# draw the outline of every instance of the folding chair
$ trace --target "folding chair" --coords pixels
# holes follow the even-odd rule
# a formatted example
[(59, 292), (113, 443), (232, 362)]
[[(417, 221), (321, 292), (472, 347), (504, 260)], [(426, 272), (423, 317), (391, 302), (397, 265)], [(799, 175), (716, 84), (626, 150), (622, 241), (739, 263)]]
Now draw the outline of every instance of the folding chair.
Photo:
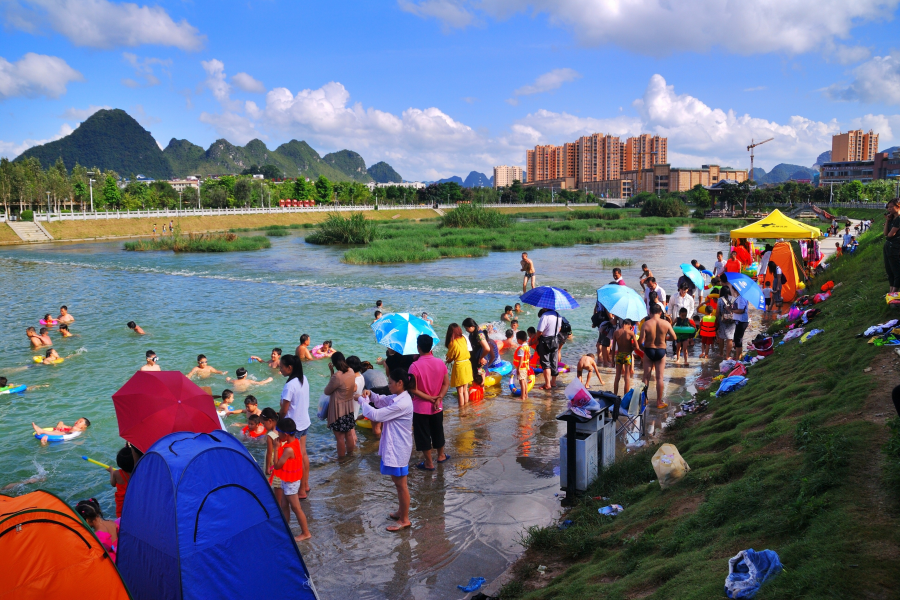
[(623, 397), (621, 404), (622, 411), (616, 415), (616, 420), (624, 419), (624, 422), (617, 428), (616, 435), (618, 436), (629, 430), (639, 432), (639, 439), (645, 435), (645, 420), (644, 418), (647, 407), (647, 403), (646, 386), (641, 392), (636, 400), (634, 397), (634, 387)]

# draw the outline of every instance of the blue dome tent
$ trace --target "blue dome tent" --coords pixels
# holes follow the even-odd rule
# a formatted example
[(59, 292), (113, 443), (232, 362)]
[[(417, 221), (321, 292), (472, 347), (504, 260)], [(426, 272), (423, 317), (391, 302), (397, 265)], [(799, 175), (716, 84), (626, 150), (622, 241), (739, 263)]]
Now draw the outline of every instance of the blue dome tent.
[[(274, 590), (289, 591), (289, 597), (316, 600), (317, 595), (299, 550), (260, 468), (241, 442), (225, 431), (215, 431), (209, 434), (182, 432), (169, 434), (154, 443), (138, 464), (128, 486), (120, 526), (117, 567), (136, 600), (170, 600), (219, 598), (270, 599)], [(254, 576), (248, 576), (241, 564), (271, 565), (264, 570), (265, 586)]]

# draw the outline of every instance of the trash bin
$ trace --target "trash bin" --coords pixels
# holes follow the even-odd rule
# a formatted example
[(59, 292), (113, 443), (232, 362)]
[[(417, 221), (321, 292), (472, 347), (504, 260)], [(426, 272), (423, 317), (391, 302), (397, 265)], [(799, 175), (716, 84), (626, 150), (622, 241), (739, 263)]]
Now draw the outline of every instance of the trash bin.
[[(576, 447), (575, 486), (578, 491), (585, 491), (588, 485), (596, 479), (598, 472), (598, 456), (597, 431), (591, 433), (583, 432), (576, 432)], [(567, 468), (566, 464), (568, 435), (560, 437), (560, 484), (563, 489), (567, 486)]]

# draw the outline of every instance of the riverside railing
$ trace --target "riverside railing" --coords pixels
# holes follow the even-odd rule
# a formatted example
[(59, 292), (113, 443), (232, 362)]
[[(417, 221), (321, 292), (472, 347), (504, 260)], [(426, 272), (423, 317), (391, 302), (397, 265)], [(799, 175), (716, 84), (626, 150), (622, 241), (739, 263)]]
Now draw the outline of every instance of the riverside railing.
[[(376, 205), (323, 205), (311, 207), (259, 207), (239, 208), (165, 209), (52, 213), (34, 213), (34, 221), (67, 221), (146, 218), (163, 220), (176, 218), (268, 214), (312, 213), (321, 212), (352, 212), (382, 210), (430, 210), (436, 207), (431, 205), (380, 204)], [(514, 204), (483, 204), (487, 208), (533, 208), (566, 206), (565, 203), (518, 203)], [(436, 208), (443, 210), (450, 210), (456, 208), (457, 204), (438, 204)], [(597, 207), (598, 203), (577, 203), (578, 207)]]

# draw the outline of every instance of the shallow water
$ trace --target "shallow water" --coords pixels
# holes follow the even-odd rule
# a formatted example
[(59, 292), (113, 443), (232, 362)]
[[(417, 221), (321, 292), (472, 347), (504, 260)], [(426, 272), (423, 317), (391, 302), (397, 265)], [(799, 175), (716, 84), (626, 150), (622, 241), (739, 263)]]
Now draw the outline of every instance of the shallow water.
[[(332, 338), (337, 349), (372, 361), (383, 353), (370, 331), (375, 299), (382, 299), (389, 311), (429, 312), (441, 337), (448, 323), (471, 316), (480, 321), (495, 321), (521, 290), (518, 253), (493, 253), (486, 257), (392, 266), (354, 266), (340, 263), (341, 249), (307, 245), (299, 235), (272, 239), (272, 249), (250, 253), (213, 255), (123, 252), (121, 242), (10, 247), (0, 250), (0, 373), (15, 383), (47, 386), (21, 395), (0, 395), (0, 454), (3, 458), (2, 486), (44, 474), (44, 480), (12, 488), (14, 494), (45, 488), (71, 503), (96, 496), (108, 514), (113, 513), (113, 493), (106, 472), (79, 459), (83, 454), (110, 464), (121, 446), (110, 396), (141, 366), (146, 349), (157, 351), (162, 368), (189, 371), (198, 353), (207, 354), (210, 364), (232, 374), (242, 365), (258, 380), (274, 374), (276, 381), (253, 391), (262, 406), (277, 406), (283, 379), (262, 364), (247, 365), (248, 355), (266, 356), (274, 345), (292, 353), (302, 332), (310, 334), (314, 344)], [(314, 414), (309, 439), (312, 494), (304, 506), (314, 538), (300, 546), (322, 598), (445, 598), (462, 596), (455, 588), (473, 576), (496, 578), (519, 553), (518, 536), (529, 525), (548, 523), (558, 512), (558, 439), (561, 429), (554, 417), (565, 409), (560, 390), (551, 397), (536, 391), (525, 405), (505, 393), (459, 412), (453, 394), (446, 401), (445, 427), (451, 461), (430, 474), (413, 469), (410, 475), (413, 529), (398, 535), (383, 530), (397, 497), (389, 478), (378, 474), (377, 443), (365, 429), (359, 430), (360, 451), (338, 465), (332, 436)], [(563, 362), (575, 363), (582, 352), (592, 351), (595, 335), (589, 328), (595, 289), (612, 279), (601, 258), (631, 258), (634, 265), (623, 269), (627, 283), (636, 288), (642, 262), (648, 263), (664, 288), (672, 294), (681, 263), (696, 258), (711, 268), (717, 250), (726, 248), (727, 237), (693, 234), (681, 227), (674, 234), (619, 244), (535, 250), (529, 253), (536, 265), (538, 283), (567, 288), (583, 306), (566, 315), (572, 323), (576, 340), (563, 349)], [(69, 340), (51, 334), (62, 357), (78, 353), (56, 367), (35, 366), (23, 330), (65, 303), (76, 318)], [(63, 418), (68, 424), (81, 416), (89, 417), (93, 427), (76, 441), (41, 448), (29, 433), (31, 420), (48, 426)], [(327, 380), (327, 365), (318, 361), (307, 366), (314, 413), (317, 395)], [(529, 306), (520, 318), (522, 329), (536, 324), (535, 309)], [(228, 384), (216, 375), (200, 385), (211, 385), (218, 395)], [(124, 327), (135, 319), (149, 334), (139, 338)], [(251, 453), (262, 458), (265, 446), (249, 444)], [(239, 417), (229, 417), (229, 430), (238, 432)], [(691, 373), (672, 371), (679, 384)]]

